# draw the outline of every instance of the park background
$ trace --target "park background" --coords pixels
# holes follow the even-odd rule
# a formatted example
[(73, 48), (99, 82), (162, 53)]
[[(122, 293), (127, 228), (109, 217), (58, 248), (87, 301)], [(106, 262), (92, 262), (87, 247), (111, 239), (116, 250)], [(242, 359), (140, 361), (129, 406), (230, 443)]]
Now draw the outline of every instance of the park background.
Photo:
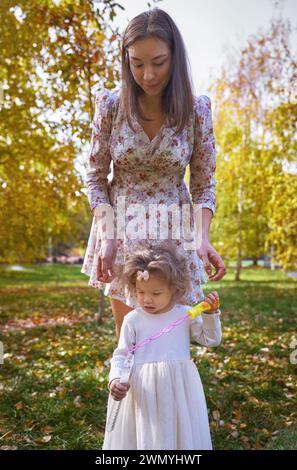
[(217, 153), (217, 210), (211, 226), (211, 241), (226, 263), (229, 272), (220, 283), (206, 283), (205, 292), (215, 287), (220, 294), (223, 314), (223, 339), (221, 347), (209, 349), (192, 344), (191, 351), (204, 382), (214, 449), (297, 449), (296, 377), (297, 165), (297, 94), (297, 2), (293, 0), (233, 0), (140, 1), (36, 0), (2, 0), (0, 6), (0, 191), (0, 337), (3, 353), (0, 359), (0, 449), (99, 449), (103, 440), (107, 397), (108, 358), (115, 347), (114, 323), (108, 302), (100, 292), (87, 286), (87, 278), (80, 270), (92, 220), (84, 185), (85, 166), (91, 137), (91, 121), (94, 111), (94, 94), (103, 87), (113, 89), (120, 84), (120, 53), (121, 36), (128, 21), (141, 12), (155, 6), (165, 9), (175, 20), (185, 40), (196, 94), (207, 94), (212, 101)]

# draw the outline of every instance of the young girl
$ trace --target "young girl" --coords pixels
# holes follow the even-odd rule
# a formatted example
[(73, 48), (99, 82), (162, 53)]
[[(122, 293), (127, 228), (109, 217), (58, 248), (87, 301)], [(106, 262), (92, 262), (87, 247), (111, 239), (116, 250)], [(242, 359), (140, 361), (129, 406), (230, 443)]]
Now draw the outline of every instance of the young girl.
[(107, 424), (115, 401), (122, 400), (114, 427), (111, 432), (106, 425), (103, 450), (145, 450), (212, 449), (206, 402), (198, 370), (190, 357), (190, 340), (195, 341), (204, 346), (219, 346), (221, 338), (220, 310), (214, 307), (218, 302), (218, 294), (214, 291), (203, 299), (211, 305), (211, 311), (193, 319), (188, 318), (169, 332), (135, 350), (133, 363), (128, 384), (120, 383), (120, 378), (125, 365), (125, 351), (134, 345), (142, 342), (185, 315), (191, 306), (179, 304), (178, 300), (185, 292), (189, 284), (189, 277), (185, 257), (177, 252), (176, 247), (167, 242), (162, 242), (154, 246), (150, 243), (140, 244), (128, 258), (119, 276), (121, 282), (132, 296), (136, 297), (139, 306), (125, 316), (122, 326), (118, 346), (112, 357), (109, 384), (110, 393), (107, 410)]

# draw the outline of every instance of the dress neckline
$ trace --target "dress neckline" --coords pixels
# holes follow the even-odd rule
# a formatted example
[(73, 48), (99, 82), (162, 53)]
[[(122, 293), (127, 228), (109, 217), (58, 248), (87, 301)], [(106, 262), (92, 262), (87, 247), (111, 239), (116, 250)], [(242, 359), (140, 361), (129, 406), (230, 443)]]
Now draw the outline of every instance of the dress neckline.
[(135, 116), (134, 119), (134, 120), (138, 128), (142, 133), (148, 141), (150, 144), (154, 142), (158, 136), (160, 136), (162, 132), (166, 125), (167, 121), (167, 119), (166, 118), (164, 122), (162, 125), (159, 129), (155, 136), (154, 135), (153, 139), (150, 139), (146, 132), (144, 130), (142, 126), (136, 118)]

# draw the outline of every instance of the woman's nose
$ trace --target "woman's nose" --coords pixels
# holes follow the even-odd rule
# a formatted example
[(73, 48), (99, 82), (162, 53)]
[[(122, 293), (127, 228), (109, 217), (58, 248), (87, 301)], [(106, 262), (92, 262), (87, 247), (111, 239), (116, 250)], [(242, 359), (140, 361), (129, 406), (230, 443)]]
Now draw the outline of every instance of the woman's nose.
[(154, 74), (152, 69), (145, 69), (144, 73), (144, 77), (143, 77), (146, 82), (149, 82), (154, 79)]

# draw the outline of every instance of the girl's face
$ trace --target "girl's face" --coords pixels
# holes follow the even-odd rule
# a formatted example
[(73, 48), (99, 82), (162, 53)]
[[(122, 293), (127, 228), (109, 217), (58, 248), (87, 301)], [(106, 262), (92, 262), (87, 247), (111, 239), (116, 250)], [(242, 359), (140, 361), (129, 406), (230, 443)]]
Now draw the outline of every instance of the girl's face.
[(173, 290), (167, 283), (160, 279), (151, 275), (148, 280), (136, 280), (136, 297), (138, 302), (142, 309), (150, 313), (158, 314), (165, 312), (169, 310), (173, 307)]
[(156, 96), (161, 95), (163, 90), (166, 86), (170, 78), (171, 58), (170, 50), (165, 42), (157, 38), (151, 37), (137, 40), (128, 49), (131, 72), (136, 82), (144, 91), (148, 96)]

